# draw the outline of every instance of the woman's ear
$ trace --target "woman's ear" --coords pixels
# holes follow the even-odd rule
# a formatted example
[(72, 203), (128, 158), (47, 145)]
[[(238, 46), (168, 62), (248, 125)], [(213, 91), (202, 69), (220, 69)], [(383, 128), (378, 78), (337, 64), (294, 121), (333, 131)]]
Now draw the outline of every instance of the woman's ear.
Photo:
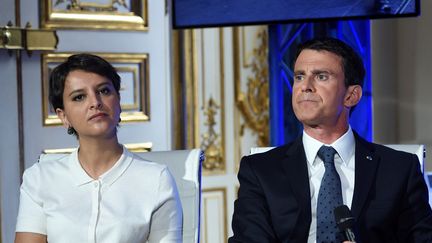
[(345, 106), (350, 108), (358, 104), (362, 96), (362, 87), (359, 85), (350, 85), (347, 90), (346, 93), (344, 100), (344, 104)]
[(71, 127), (71, 126), (63, 109), (57, 108), (56, 107), (56, 112), (57, 116), (61, 119), (62, 122), (64, 127), (67, 129), (67, 128)]

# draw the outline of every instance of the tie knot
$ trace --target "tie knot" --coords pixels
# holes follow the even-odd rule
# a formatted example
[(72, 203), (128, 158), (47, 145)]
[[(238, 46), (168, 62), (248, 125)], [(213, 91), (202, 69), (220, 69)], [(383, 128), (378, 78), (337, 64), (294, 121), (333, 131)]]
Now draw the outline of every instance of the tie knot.
[(318, 156), (325, 162), (323, 163), (333, 163), (334, 161), (334, 156), (337, 152), (336, 151), (333, 147), (329, 146), (327, 146), (323, 145), (319, 150), (318, 152)]

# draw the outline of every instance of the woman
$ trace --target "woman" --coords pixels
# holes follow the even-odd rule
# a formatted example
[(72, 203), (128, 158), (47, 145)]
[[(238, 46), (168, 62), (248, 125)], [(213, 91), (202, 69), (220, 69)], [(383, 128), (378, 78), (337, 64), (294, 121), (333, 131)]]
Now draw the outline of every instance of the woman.
[(50, 76), (49, 99), (58, 116), (62, 121), (68, 133), (77, 137), (80, 147), (65, 158), (37, 163), (25, 171), (21, 188), (19, 211), (16, 230), (16, 243), (33, 242), (129, 242), (181, 242), (182, 222), (182, 210), (174, 180), (165, 166), (143, 160), (130, 152), (117, 141), (117, 127), (120, 120), (120, 77), (112, 66), (102, 58), (88, 54), (78, 54), (69, 57), (67, 61), (55, 68)]

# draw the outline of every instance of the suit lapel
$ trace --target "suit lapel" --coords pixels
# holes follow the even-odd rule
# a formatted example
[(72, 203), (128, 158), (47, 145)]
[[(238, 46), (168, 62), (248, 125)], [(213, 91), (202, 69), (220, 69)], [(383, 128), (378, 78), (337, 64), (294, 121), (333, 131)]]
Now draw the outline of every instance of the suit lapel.
[(356, 139), (355, 152), (355, 182), (352, 205), (351, 210), (354, 216), (357, 217), (361, 214), (362, 209), (365, 203), (374, 180), (375, 180), (376, 172), (379, 162), (380, 158), (377, 154), (376, 156), (373, 146), (354, 133)]
[(287, 151), (286, 156), (283, 162), (283, 169), (284, 169), (288, 179), (289, 185), (295, 196), (298, 202), (299, 209), (304, 209), (301, 213), (302, 216), (306, 216), (307, 221), (301, 220), (304, 222), (309, 222), (311, 217), (310, 208), (311, 208), (310, 203), (310, 189), (309, 180), (306, 157), (303, 146), (301, 137), (289, 147)]

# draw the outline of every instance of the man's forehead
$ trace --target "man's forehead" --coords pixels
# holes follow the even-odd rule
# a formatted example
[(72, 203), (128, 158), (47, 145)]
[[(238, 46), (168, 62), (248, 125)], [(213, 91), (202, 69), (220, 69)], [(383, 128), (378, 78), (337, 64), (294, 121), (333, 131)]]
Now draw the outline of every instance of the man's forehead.
[[(338, 69), (342, 70), (342, 58), (334, 53), (324, 50), (320, 50), (304, 49), (299, 55), (294, 65), (294, 70), (312, 69), (315, 70), (331, 70)], [(310, 71), (312, 70), (307, 70)]]

